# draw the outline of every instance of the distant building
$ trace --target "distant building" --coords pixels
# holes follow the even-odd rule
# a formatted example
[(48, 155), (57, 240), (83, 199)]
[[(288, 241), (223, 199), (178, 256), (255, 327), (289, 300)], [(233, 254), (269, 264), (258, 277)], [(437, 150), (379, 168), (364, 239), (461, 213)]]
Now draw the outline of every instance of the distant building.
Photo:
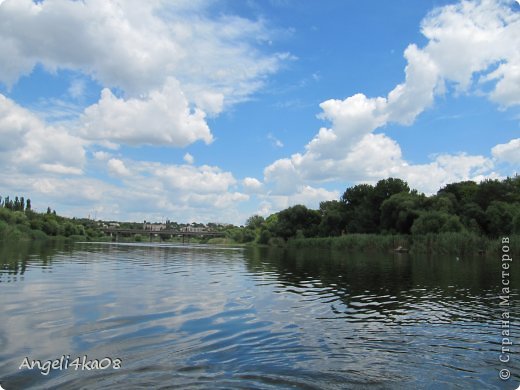
[(147, 231), (156, 232), (157, 232), (168, 229), (166, 224), (155, 223), (151, 223), (144, 221), (143, 226), (143, 230)]
[(208, 230), (204, 227), (200, 227), (188, 226), (184, 226), (186, 227), (181, 227), (180, 231), (181, 230), (183, 232), (196, 232), (198, 233), (205, 232)]

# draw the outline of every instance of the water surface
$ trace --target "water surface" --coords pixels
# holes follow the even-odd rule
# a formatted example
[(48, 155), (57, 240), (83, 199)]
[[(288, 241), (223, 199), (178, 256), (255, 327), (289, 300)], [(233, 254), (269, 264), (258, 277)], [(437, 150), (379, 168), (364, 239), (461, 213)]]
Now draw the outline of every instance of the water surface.
[[(508, 364), (499, 362), (501, 344), (500, 265), (498, 258), (415, 257), (405, 254), (350, 254), (325, 251), (291, 251), (273, 248), (224, 248), (191, 245), (65, 244), (0, 245), (0, 383), (6, 390), (34, 388), (100, 389), (201, 388), (216, 389), (245, 388), (271, 389), (278, 388), (326, 389), (373, 388), (379, 389), (461, 388), (517, 389), (520, 376), (520, 357), (514, 345)], [(121, 369), (90, 370), (56, 369), (44, 376), (38, 369), (19, 369), (25, 357), (44, 361), (58, 359), (64, 355), (100, 360), (106, 357), (121, 359)], [(514, 263), (512, 271), (513, 292), (510, 305), (512, 339), (520, 344), (518, 328), (520, 267)], [(505, 367), (513, 376), (507, 381), (500, 380), (498, 374)]]

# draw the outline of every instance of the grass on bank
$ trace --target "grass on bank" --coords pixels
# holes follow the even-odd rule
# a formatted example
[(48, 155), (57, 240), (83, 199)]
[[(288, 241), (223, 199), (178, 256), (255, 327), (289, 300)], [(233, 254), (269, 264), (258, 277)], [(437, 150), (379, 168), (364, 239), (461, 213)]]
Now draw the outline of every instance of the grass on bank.
[[(302, 238), (292, 239), (287, 242), (288, 247), (301, 249), (312, 248), (320, 248), (346, 251), (350, 252), (363, 251), (386, 252), (394, 251), (399, 247), (407, 249), (412, 253), (431, 254), (450, 254), (462, 256), (477, 254), (501, 254), (502, 246), (501, 238), (489, 238), (466, 232), (462, 233), (443, 233), (420, 235), (388, 235), (366, 234), (351, 234), (338, 237), (310, 238)], [(509, 237), (511, 255), (520, 255), (520, 235), (510, 235)]]

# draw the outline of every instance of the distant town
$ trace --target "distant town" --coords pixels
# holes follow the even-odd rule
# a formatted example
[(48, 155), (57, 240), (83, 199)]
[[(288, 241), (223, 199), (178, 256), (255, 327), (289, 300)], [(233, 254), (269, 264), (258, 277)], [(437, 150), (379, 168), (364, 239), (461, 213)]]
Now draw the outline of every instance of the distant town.
[(198, 233), (224, 230), (233, 226), (232, 224), (224, 223), (207, 223), (209, 224), (195, 223), (185, 224), (174, 222), (167, 219), (165, 223), (157, 222), (150, 222), (145, 220), (143, 223), (133, 222), (100, 221), (97, 221), (99, 227), (103, 229), (124, 229), (141, 230), (153, 232), (160, 232), (166, 230), (174, 230), (184, 232), (191, 232)]

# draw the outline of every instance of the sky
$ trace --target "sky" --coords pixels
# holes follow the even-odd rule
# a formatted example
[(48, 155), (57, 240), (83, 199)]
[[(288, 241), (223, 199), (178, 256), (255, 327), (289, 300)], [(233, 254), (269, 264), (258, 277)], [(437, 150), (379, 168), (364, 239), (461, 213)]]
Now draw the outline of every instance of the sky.
[(397, 176), (424, 194), (432, 194), (448, 183), (466, 180), (502, 179), (517, 174), (520, 166), (520, 2), (496, 0), (468, 1), (418, 0), (372, 1), (332, 0), (313, 1), (293, 0), (82, 0), (0, 0), (0, 196), (28, 196), (36, 210), (55, 209), (60, 215), (109, 220), (244, 223), (251, 214), (266, 216), (297, 203), (316, 209), (321, 201), (338, 199), (349, 186)]

